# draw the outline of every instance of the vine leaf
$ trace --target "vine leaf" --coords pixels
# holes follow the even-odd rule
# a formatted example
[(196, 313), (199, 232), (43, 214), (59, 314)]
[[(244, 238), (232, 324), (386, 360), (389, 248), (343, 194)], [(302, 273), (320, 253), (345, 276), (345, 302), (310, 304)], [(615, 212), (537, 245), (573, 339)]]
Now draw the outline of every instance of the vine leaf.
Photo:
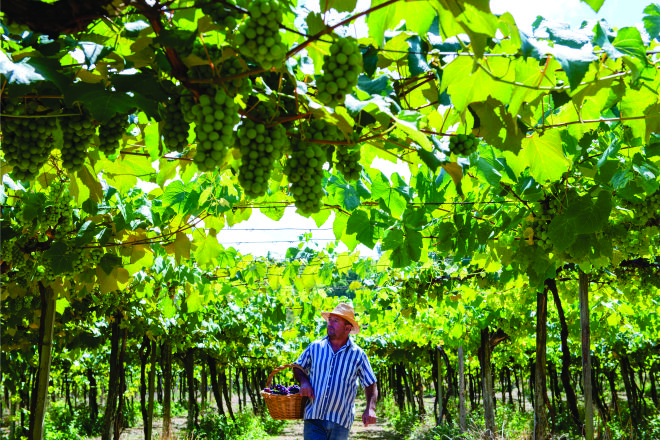
[(333, 0), (330, 4), (332, 8), (336, 9), (339, 13), (346, 12), (351, 12), (355, 9), (357, 4), (357, 0)]
[(583, 2), (589, 5), (595, 12), (599, 12), (599, 11), (603, 4), (605, 0), (580, 0)]
[(570, 167), (571, 163), (565, 156), (562, 150), (562, 142), (559, 129), (550, 129), (540, 136), (536, 133), (522, 141), (522, 151), (517, 157), (523, 161), (525, 166), (529, 166), (531, 175), (539, 182), (554, 181), (559, 179), (563, 173), (567, 171)]
[(352, 213), (346, 224), (346, 233), (350, 235), (355, 234), (358, 241), (371, 249), (374, 249), (377, 239), (375, 229), (372, 224), (368, 213), (361, 209), (359, 209)]
[(646, 50), (639, 31), (636, 27), (624, 27), (618, 31), (616, 38), (612, 43), (612, 46), (618, 51), (624, 54), (640, 60), (647, 64), (647, 59)]
[(653, 39), (657, 39), (660, 35), (660, 6), (657, 4), (650, 4), (643, 10), (647, 15), (643, 17), (644, 26), (649, 35)]

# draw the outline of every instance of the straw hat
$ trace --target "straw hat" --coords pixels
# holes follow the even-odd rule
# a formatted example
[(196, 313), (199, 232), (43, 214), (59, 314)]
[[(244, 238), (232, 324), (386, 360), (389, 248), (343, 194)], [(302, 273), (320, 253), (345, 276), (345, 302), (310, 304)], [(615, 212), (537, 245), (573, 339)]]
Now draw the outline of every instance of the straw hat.
[(347, 320), (352, 326), (350, 334), (358, 334), (360, 331), (360, 327), (358, 323), (355, 319), (355, 315), (354, 310), (352, 306), (345, 303), (341, 303), (336, 306), (334, 310), (330, 312), (321, 312), (321, 316), (327, 321), (330, 314), (334, 315), (339, 316)]

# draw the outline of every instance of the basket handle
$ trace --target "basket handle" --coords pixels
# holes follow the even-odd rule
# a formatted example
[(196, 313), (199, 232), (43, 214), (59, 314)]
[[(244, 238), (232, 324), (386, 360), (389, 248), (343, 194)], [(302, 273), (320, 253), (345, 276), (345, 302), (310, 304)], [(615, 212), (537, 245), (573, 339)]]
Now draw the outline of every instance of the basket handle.
[(300, 366), (298, 364), (292, 363), (290, 364), (286, 364), (278, 367), (273, 370), (269, 375), (267, 379), (265, 387), (268, 388), (270, 387), (271, 381), (275, 374), (279, 372), (288, 368), (296, 368), (306, 374), (305, 370)]

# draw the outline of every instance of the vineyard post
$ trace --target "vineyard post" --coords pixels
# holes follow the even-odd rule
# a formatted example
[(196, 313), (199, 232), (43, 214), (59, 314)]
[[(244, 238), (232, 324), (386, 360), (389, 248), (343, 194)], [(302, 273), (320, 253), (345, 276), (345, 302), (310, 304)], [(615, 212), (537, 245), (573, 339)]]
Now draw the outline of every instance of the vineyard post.
[(467, 430), (466, 421), (465, 389), (464, 364), (464, 353), (463, 346), (461, 343), (458, 348), (459, 378), (459, 423), (461, 432), (463, 433)]
[(495, 421), (495, 415), (493, 393), (493, 382), (491, 366), (491, 348), (490, 333), (489, 326), (481, 330), (481, 345), (480, 349), (481, 371), (481, 378), (483, 394), (484, 412), (484, 420), (488, 438), (494, 438), (496, 430)]
[(543, 291), (537, 291), (537, 305), (536, 316), (537, 320), (536, 327), (536, 346), (534, 396), (534, 440), (543, 440), (546, 438), (547, 422), (545, 406), (546, 394), (546, 353), (547, 331), (547, 293), (548, 287), (546, 286)]
[(438, 384), (437, 393), (436, 399), (438, 403), (438, 413), (439, 411), (438, 418), (439, 424), (441, 424), (444, 416), (443, 411), (443, 399), (442, 376), (442, 371), (441, 356), (439, 351), (440, 347), (438, 347), (436, 352), (437, 372), (437, 380)]
[(56, 295), (51, 286), (45, 286), (39, 282), (39, 289), (43, 303), (42, 310), (42, 315), (40, 321), (39, 368), (34, 386), (31, 407), (33, 409), (30, 414), (30, 438), (33, 440), (42, 440), (44, 433), (45, 411), (46, 413), (49, 380), (51, 363), (55, 315), (56, 311)]
[(580, 270), (579, 273), (579, 301), (580, 309), (582, 356), (582, 368), (584, 387), (585, 417), (585, 436), (586, 440), (594, 440), (593, 418), (591, 365), (590, 348), (590, 332), (589, 313), (588, 290), (589, 281), (587, 274)]
[(153, 429), (153, 420), (155, 392), (155, 378), (157, 362), (157, 351), (158, 345), (156, 341), (151, 341), (151, 351), (150, 368), (148, 376), (148, 393), (147, 416), (147, 423), (145, 431), (145, 440), (151, 440)]

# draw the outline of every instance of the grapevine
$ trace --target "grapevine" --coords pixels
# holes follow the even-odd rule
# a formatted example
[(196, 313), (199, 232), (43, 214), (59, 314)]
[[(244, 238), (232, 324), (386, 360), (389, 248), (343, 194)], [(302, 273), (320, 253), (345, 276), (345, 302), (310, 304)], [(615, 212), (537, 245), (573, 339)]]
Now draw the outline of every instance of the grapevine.
[(451, 154), (466, 157), (477, 151), (478, 146), (479, 142), (474, 134), (469, 134), (461, 134), (454, 136), (450, 136), (450, 146), (449, 146)]
[(198, 0), (195, 5), (201, 8), (204, 14), (210, 16), (216, 24), (222, 28), (232, 30), (236, 27), (238, 18), (242, 15), (239, 9), (228, 0), (222, 2), (211, 0)]
[(235, 141), (234, 126), (239, 122), (239, 118), (235, 102), (224, 90), (218, 88), (212, 96), (202, 95), (198, 104), (191, 109), (195, 117), (195, 131), (197, 139), (197, 152), (193, 160), (201, 171), (210, 171), (218, 169), (222, 163), (229, 147), (233, 146)]
[[(239, 170), (238, 180), (247, 195), (254, 198), (264, 195), (268, 188), (268, 183), (275, 161), (281, 158), (288, 141), (285, 128), (280, 124), (269, 128), (266, 123), (256, 122), (250, 119), (245, 119), (238, 130), (239, 148), (242, 157), (242, 161)], [(261, 111), (266, 120), (271, 120), (275, 114), (274, 110), (265, 106), (266, 110)]]
[(80, 109), (65, 109), (65, 113), (78, 113), (74, 116), (67, 116), (59, 119), (60, 126), (63, 134), (63, 144), (61, 149), (63, 166), (66, 170), (73, 172), (81, 169), (87, 154), (87, 150), (92, 139), (96, 131), (91, 114), (86, 108), (80, 106)]
[[(229, 94), (235, 96), (239, 94), (245, 97), (250, 93), (252, 86), (251, 80), (246, 75), (245, 77), (237, 78), (231, 80), (224, 83), (224, 86)], [(245, 70), (244, 64), (239, 57), (231, 57), (223, 62), (220, 71), (221, 78), (229, 77), (243, 73)]]
[(335, 107), (343, 104), (345, 97), (357, 84), (359, 75), (363, 69), (363, 63), (361, 54), (356, 41), (349, 38), (340, 38), (331, 45), (329, 55), (324, 56), (323, 73), (317, 80), (317, 86), (319, 91), (318, 98), (321, 102), (328, 106)]
[(2, 149), (6, 160), (9, 165), (14, 167), (14, 175), (17, 180), (33, 180), (41, 168), (47, 161), (54, 146), (54, 135), (57, 128), (56, 118), (46, 117), (40, 117), (41, 110), (37, 102), (30, 102), (24, 105), (14, 101), (7, 100), (3, 105), (3, 113), (12, 115), (28, 117), (8, 118), (3, 118), (2, 125), (2, 132), (3, 136)]
[(306, 142), (298, 140), (292, 141), (291, 156), (287, 161), (284, 170), (291, 184), (290, 191), (295, 201), (295, 206), (304, 214), (318, 213), (322, 205), (322, 198), (324, 194), (322, 183), (323, 175), (323, 171), (322, 167), (325, 162), (326, 153), (320, 144)]
[(128, 117), (128, 114), (118, 113), (107, 122), (99, 126), (99, 142), (98, 147), (100, 151), (107, 155), (113, 155), (119, 147), (120, 141), (124, 135), (127, 128), (130, 124)]
[(352, 181), (359, 180), (362, 168), (359, 162), (361, 155), (360, 150), (358, 146), (352, 148), (347, 145), (337, 145), (335, 149), (335, 154), (336, 160), (335, 167), (347, 180)]
[(164, 120), (163, 130), (162, 134), (166, 146), (169, 151), (176, 151), (181, 152), (186, 148), (188, 144), (187, 140), (190, 127), (190, 122), (185, 119), (184, 106), (180, 97), (173, 97), (162, 109)]
[(279, 32), (279, 27), (283, 17), (283, 10), (278, 0), (254, 0), (248, 7), (249, 16), (246, 20), (238, 29), (234, 42), (244, 56), (254, 59), (260, 66), (267, 70), (282, 63), (286, 54), (286, 47)]

